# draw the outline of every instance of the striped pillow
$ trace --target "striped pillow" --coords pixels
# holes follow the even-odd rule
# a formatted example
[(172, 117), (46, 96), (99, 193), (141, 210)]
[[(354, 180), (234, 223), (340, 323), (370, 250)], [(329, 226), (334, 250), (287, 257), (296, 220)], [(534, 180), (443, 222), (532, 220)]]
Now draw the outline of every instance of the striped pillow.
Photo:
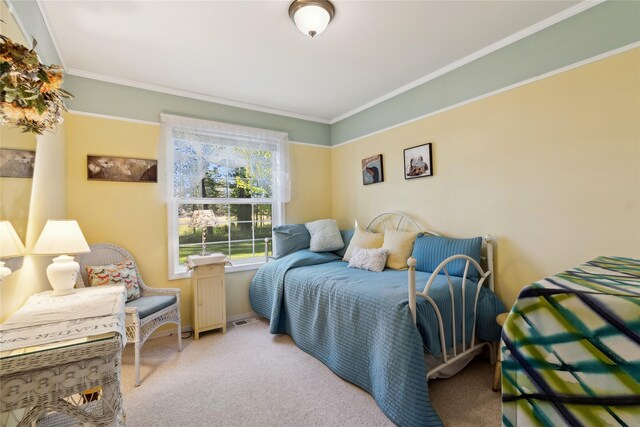
[(88, 281), (90, 286), (117, 285), (125, 286), (127, 293), (127, 302), (131, 301), (140, 297), (140, 288), (138, 282), (136, 269), (133, 260), (126, 260), (120, 263), (101, 266), (87, 266), (86, 268)]
[[(438, 236), (431, 236), (425, 235), (417, 238), (414, 244), (412, 256), (417, 260), (416, 270), (432, 273), (443, 260), (451, 256), (459, 254), (467, 255), (480, 263), (481, 254), (482, 238), (480, 237), (465, 239), (457, 239)], [(452, 262), (447, 265), (447, 270), (450, 275), (463, 277), (466, 260), (459, 259)], [(468, 276), (471, 279), (476, 280), (480, 277), (477, 270), (473, 265), (469, 265)], [(439, 273), (444, 275), (444, 270)]]

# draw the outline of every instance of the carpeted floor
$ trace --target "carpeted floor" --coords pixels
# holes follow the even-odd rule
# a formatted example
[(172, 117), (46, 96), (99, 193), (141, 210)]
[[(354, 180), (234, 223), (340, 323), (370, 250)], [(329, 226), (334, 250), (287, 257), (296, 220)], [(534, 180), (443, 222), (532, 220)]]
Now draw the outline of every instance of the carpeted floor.
[[(298, 349), (288, 336), (270, 335), (266, 321), (258, 322), (238, 327), (229, 327), (226, 334), (215, 332), (202, 334), (199, 341), (183, 340), (184, 348), (183, 353), (177, 353), (177, 340), (174, 335), (148, 341), (142, 349), (141, 387), (133, 388), (134, 368), (133, 346), (127, 346), (123, 356), (122, 383), (127, 426), (388, 426), (392, 425), (368, 393), (338, 377), (318, 360)], [(457, 376), (449, 379), (429, 381), (431, 402), (447, 426), (500, 426), (500, 394), (491, 391), (493, 368), (485, 359), (477, 358)]]

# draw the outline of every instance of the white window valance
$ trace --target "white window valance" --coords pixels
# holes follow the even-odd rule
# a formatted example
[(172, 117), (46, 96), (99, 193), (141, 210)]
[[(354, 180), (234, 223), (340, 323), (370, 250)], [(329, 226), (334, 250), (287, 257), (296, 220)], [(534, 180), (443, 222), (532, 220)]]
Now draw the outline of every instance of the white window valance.
[(263, 171), (259, 178), (269, 182), (261, 182), (260, 186), (265, 189), (265, 193), (257, 196), (271, 199), (275, 202), (286, 203), (291, 199), (288, 158), (288, 137), (286, 133), (166, 114), (161, 114), (163, 148), (161, 152), (161, 169), (165, 174), (163, 193), (171, 199), (187, 199), (196, 197), (195, 193), (205, 175), (216, 168), (234, 168), (248, 166)]

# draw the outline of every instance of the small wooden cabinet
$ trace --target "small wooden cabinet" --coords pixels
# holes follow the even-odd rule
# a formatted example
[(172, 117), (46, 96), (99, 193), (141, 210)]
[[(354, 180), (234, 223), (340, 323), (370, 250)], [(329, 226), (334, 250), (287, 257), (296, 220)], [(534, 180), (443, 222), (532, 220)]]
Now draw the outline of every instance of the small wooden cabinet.
[(226, 331), (226, 313), (225, 290), (225, 263), (213, 263), (194, 267), (191, 278), (193, 298), (192, 321), (195, 340), (198, 340), (200, 332), (221, 328), (224, 334)]

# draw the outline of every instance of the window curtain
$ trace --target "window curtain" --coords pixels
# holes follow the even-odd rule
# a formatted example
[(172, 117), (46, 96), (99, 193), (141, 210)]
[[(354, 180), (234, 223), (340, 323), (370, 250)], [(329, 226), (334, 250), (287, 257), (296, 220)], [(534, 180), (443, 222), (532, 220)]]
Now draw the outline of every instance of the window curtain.
[(288, 134), (284, 133), (217, 122), (165, 114), (161, 114), (162, 134), (162, 145), (160, 159), (163, 187), (161, 191), (167, 199), (187, 199), (192, 197), (195, 190), (213, 165), (223, 165), (230, 168), (241, 166), (238, 156), (233, 154), (235, 149), (246, 149), (254, 151), (267, 151), (272, 153), (272, 197), (276, 202), (283, 203), (290, 201), (291, 195), (289, 172)]

